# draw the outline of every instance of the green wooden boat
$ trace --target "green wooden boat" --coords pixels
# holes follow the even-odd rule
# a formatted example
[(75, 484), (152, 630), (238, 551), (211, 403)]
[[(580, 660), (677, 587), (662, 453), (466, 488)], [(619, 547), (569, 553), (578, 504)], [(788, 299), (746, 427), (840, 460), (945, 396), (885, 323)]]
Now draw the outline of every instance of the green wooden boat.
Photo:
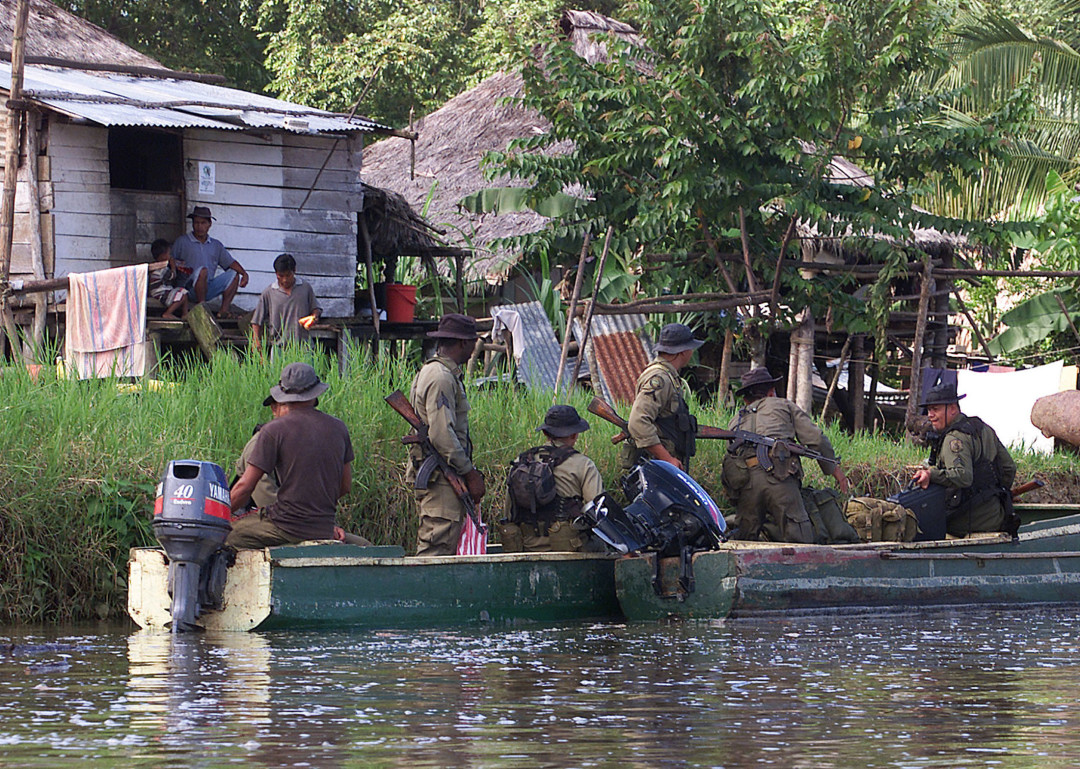
[(964, 539), (913, 543), (878, 543), (828, 546), (733, 542), (693, 555), (695, 589), (688, 594), (677, 590), (679, 571), (678, 559), (661, 559), (659, 585), (654, 585), (656, 562), (654, 553), (627, 557), (615, 564), (616, 589), (624, 616), (632, 620), (653, 620), (665, 618), (710, 619), (822, 610), (874, 610), (966, 605), (1063, 604), (1080, 603), (1080, 509), (1075, 506), (1028, 506), (1021, 511), (1024, 524), (1016, 541), (1003, 534)]
[[(401, 547), (363, 547), (324, 542), (238, 552), (236, 564), (228, 569), (223, 609), (204, 614), (196, 623), (208, 629), (244, 631), (304, 627), (356, 627), (360, 628), (425, 627), (482, 623), (552, 622), (621, 616), (614, 587), (614, 555), (567, 553), (524, 553), (422, 558), (406, 557)], [(135, 547), (129, 557), (128, 615), (142, 628), (167, 628), (171, 620), (167, 581), (168, 564), (163, 549)]]

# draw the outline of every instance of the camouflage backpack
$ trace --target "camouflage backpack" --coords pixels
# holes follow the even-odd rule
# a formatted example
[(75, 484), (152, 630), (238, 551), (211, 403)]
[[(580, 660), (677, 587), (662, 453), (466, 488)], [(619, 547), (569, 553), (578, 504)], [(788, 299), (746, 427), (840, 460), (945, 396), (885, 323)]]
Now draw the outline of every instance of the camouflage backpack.
[(507, 479), (508, 494), (513, 506), (512, 520), (530, 522), (541, 520), (554, 520), (558, 500), (553, 469), (577, 451), (568, 447), (539, 446), (525, 451), (511, 464)]
[(917, 518), (913, 511), (894, 502), (868, 497), (854, 497), (847, 503), (846, 516), (848, 521), (858, 533), (861, 540), (865, 542), (880, 542), (884, 541), (903, 542), (913, 541), (918, 532)]

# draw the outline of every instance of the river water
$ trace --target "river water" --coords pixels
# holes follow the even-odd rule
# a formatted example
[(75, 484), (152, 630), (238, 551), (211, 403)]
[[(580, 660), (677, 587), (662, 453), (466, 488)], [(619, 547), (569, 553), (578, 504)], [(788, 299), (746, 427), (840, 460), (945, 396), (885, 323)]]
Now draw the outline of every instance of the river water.
[(1080, 761), (1080, 621), (1075, 610), (977, 611), (920, 614), (799, 617), (703, 624), (592, 624), (418, 631), (237, 633), (178, 637), (108, 626), (0, 632), (0, 665), (0, 766), (57, 767), (78, 759), (80, 766), (215, 767), (233, 764), (274, 767), (678, 767), (1077, 767)]

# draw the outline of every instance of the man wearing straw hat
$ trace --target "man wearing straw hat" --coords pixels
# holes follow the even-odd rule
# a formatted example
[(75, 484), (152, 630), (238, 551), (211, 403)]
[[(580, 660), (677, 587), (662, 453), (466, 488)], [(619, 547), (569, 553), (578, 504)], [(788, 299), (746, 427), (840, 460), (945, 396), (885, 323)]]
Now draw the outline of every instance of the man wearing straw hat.
[(238, 548), (261, 548), (312, 540), (336, 539), (335, 522), (337, 502), (351, 487), (351, 462), (354, 456), (348, 429), (342, 421), (315, 409), (318, 397), (328, 389), (311, 366), (305, 363), (291, 363), (283, 368), (278, 385), (273, 386), (264, 404), (277, 403), (275, 418), (260, 429), (243, 473), (231, 489), (231, 508), (234, 513), (244, 508), (262, 475), (276, 473), (279, 484), (276, 502), (235, 522), (225, 544)]
[[(425, 363), (412, 383), (409, 399), (418, 417), (427, 425), (430, 444), (456, 473), (463, 479), (474, 501), (478, 503), (485, 493), (484, 478), (473, 463), (468, 421), (469, 406), (464, 386), (461, 366), (468, 362), (477, 341), (476, 320), (463, 314), (449, 313), (441, 318), (436, 331), (428, 332), (427, 336), (438, 340), (436, 355)], [(420, 517), (416, 556), (455, 555), (465, 516), (464, 505), (441, 472), (436, 470), (430, 478), (427, 489), (415, 489)], [(425, 458), (420, 448), (414, 444), (410, 448), (410, 458), (405, 480), (415, 485), (417, 473)]]
[[(583, 550), (585, 538), (573, 522), (581, 515), (584, 504), (603, 493), (602, 477), (594, 462), (574, 448), (579, 435), (591, 427), (571, 405), (554, 405), (547, 411), (544, 422), (536, 429), (548, 438), (548, 443), (523, 453), (512, 466), (509, 476), (504, 521), (500, 525), (500, 535), (504, 552), (542, 552), (557, 551), (576, 552)], [(539, 489), (544, 483), (538, 461), (551, 469), (547, 478), (553, 481), (553, 488)], [(536, 499), (540, 491), (547, 491), (550, 500)]]
[(695, 339), (692, 330), (683, 324), (673, 323), (663, 327), (656, 347), (657, 357), (643, 370), (637, 381), (634, 401), (628, 421), (629, 439), (624, 442), (620, 457), (622, 468), (628, 470), (644, 458), (653, 458), (669, 462), (684, 471), (688, 470), (690, 457), (695, 454), (696, 420), (689, 412), (684, 393), (685, 385), (678, 372), (689, 363), (694, 351), (704, 343)]
[[(221, 296), (221, 306), (218, 312), (218, 318), (232, 318), (237, 316), (231, 311), (231, 303), (238, 289), (247, 285), (249, 277), (245, 269), (229, 252), (221, 242), (208, 234), (214, 218), (208, 206), (195, 206), (188, 216), (192, 223), (192, 231), (177, 238), (172, 247), (172, 256), (193, 271), (186, 285), (191, 302), (198, 304)], [(218, 266), (223, 270), (217, 275)]]
[[(810, 544), (815, 541), (815, 532), (801, 495), (802, 465), (798, 455), (771, 456), (770, 467), (763, 466), (758, 454), (758, 446), (748, 441), (732, 441), (724, 457), (721, 480), (726, 494), (736, 506), (737, 538), (744, 540), (761, 540)], [(833, 476), (843, 494), (849, 493), (849, 482), (835, 455), (829, 440), (808, 414), (791, 401), (776, 396), (775, 383), (781, 380), (762, 366), (751, 370), (744, 376), (735, 394), (744, 398), (744, 406), (730, 424), (730, 430), (743, 430), (779, 440), (798, 443), (826, 457), (819, 465), (823, 473)]]
[(1007, 513), (1012, 516), (1011, 487), (1015, 479), (1017, 465), (992, 428), (977, 417), (969, 417), (960, 411), (959, 402), (966, 395), (958, 395), (956, 385), (941, 383), (931, 388), (920, 405), (926, 408), (933, 429), (928, 467), (915, 471), (912, 481), (924, 490), (932, 483), (944, 486), (950, 491), (945, 502), (948, 510), (947, 533), (957, 538), (973, 532), (995, 532), (1005, 530)]

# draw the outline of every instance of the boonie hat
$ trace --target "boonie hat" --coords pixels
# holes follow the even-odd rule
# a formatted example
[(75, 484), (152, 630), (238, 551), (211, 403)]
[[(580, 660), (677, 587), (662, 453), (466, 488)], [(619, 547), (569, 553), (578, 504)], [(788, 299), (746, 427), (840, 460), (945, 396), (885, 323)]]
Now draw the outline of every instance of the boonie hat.
[(659, 343), (655, 347), (656, 351), (671, 354), (676, 354), (683, 351), (696, 349), (702, 345), (704, 341), (695, 339), (692, 330), (683, 324), (673, 323), (664, 326), (660, 333)]
[(919, 407), (925, 407), (933, 405), (941, 405), (956, 404), (959, 400), (965, 398), (966, 394), (958, 395), (956, 384), (952, 383), (947, 384), (943, 383), (930, 388), (920, 404)]
[(781, 377), (773, 377), (767, 368), (763, 367), (752, 368), (742, 379), (740, 386), (736, 391), (736, 395), (741, 395), (754, 386), (764, 384), (770, 384), (781, 381)]
[(590, 429), (589, 423), (579, 415), (575, 408), (569, 405), (555, 405), (548, 409), (544, 421), (537, 429), (554, 437), (565, 437), (583, 432)]
[(477, 339), (477, 325), (474, 318), (458, 313), (447, 313), (440, 319), (437, 330), (429, 332), (425, 336), (432, 338), (440, 338), (464, 340), (468, 341)]
[(313, 400), (329, 389), (328, 385), (321, 382), (313, 367), (305, 363), (296, 362), (286, 365), (281, 373), (279, 383), (271, 388), (270, 394), (263, 402), (263, 406), (268, 406), (275, 402), (281, 403), (306, 401)]
[(215, 219), (211, 214), (210, 208), (205, 206), (194, 206), (192, 213), (188, 214), (186, 218), (192, 219), (198, 217), (205, 218), (211, 220)]

